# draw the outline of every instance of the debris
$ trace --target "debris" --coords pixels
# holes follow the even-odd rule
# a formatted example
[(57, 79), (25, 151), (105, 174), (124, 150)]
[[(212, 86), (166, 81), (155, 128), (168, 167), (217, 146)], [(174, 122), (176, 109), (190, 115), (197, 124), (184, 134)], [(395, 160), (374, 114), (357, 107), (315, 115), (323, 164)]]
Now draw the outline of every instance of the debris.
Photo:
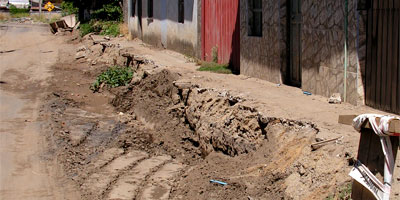
[(342, 102), (341, 95), (340, 93), (335, 93), (329, 98), (328, 102), (331, 104), (340, 104)]
[(73, 15), (69, 15), (61, 18), (60, 20), (64, 20), (64, 21), (68, 28), (74, 28), (76, 25), (76, 17), (73, 13)]
[(276, 84), (277, 87), (280, 87), (282, 85), (280, 84)]
[(90, 35), (90, 37), (93, 41), (94, 44), (99, 44), (104, 42), (108, 42), (107, 41), (104, 37), (105, 36), (95, 35)]
[(110, 37), (109, 36), (105, 36), (104, 39), (109, 41), (110, 39)]
[(224, 186), (228, 184), (226, 183), (221, 181), (215, 180), (210, 180), (210, 183), (216, 183), (221, 185), (225, 185)]
[(17, 50), (6, 50), (4, 51), (0, 51), (0, 55), (2, 53), (10, 53), (15, 51)]
[(343, 139), (343, 136), (340, 137), (332, 139), (319, 142), (318, 142), (311, 144), (311, 147), (313, 151), (314, 151), (320, 148), (325, 145), (329, 144), (329, 143), (338, 141), (339, 140)]
[(304, 94), (309, 96), (313, 94), (312, 93), (305, 91), (303, 91), (303, 95)]

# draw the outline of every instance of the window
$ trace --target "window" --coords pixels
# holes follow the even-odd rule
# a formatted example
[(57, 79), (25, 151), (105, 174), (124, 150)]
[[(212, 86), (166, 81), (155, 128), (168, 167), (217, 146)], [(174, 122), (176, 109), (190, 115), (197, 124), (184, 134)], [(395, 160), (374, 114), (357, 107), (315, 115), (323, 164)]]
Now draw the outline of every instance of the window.
[(153, 0), (148, 0), (148, 18), (153, 18)]
[(262, 0), (248, 0), (248, 35), (251, 36), (256, 36), (261, 37), (262, 35), (262, 22), (263, 24), (262, 15)]
[(131, 0), (131, 17), (134, 17), (135, 16), (136, 6), (136, 0)]
[(180, 23), (184, 23), (184, 0), (178, 0), (178, 22)]

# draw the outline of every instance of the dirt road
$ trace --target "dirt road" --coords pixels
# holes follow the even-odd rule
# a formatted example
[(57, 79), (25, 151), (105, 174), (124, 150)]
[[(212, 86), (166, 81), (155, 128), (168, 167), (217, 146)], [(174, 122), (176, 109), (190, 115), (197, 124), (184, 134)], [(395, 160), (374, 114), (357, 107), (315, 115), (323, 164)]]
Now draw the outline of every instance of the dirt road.
[[(74, 192), (63, 180), (62, 172), (56, 164), (48, 162), (46, 158), (46, 144), (42, 133), (41, 126), (42, 122), (38, 120), (39, 110), (45, 89), (48, 85), (47, 80), (51, 75), (49, 69), (56, 61), (60, 40), (54, 37), (46, 26), (34, 25), (24, 25), (0, 24), (0, 129), (0, 199), (57, 199), (74, 198)], [(65, 186), (60, 187), (61, 184)]]

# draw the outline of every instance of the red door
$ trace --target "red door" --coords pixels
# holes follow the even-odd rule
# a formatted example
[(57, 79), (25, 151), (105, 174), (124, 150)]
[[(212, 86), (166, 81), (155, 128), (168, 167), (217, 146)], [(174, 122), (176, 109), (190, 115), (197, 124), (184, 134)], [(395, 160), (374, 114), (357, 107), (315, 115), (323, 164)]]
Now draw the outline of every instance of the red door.
[(229, 63), (233, 70), (238, 73), (240, 69), (240, 13), (239, 0), (203, 0), (202, 3), (202, 58), (207, 61), (213, 61), (213, 49), (218, 51), (218, 63), (223, 63), (221, 64)]

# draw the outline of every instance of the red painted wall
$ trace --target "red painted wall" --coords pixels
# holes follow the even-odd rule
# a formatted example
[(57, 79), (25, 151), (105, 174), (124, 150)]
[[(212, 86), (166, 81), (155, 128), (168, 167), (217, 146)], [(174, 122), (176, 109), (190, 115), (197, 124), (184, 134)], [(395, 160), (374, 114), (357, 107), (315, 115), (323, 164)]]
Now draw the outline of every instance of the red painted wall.
[(236, 73), (240, 71), (240, 13), (239, 0), (202, 0), (202, 58), (207, 61), (212, 61), (212, 47), (218, 47), (218, 63), (230, 63)]

